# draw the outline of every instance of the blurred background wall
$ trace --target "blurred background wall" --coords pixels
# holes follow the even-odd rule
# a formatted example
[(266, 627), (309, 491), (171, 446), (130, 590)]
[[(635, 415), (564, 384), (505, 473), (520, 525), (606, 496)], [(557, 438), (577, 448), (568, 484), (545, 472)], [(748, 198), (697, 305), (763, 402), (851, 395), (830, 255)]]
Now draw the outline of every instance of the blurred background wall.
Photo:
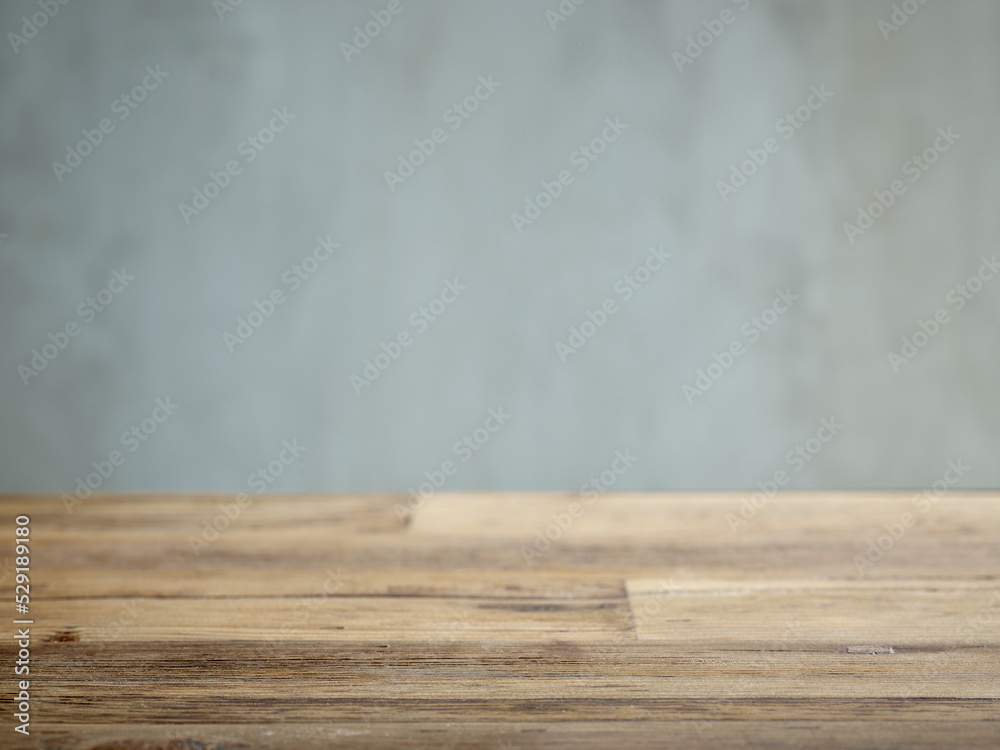
[(616, 489), (749, 488), (781, 473), (799, 488), (923, 487), (948, 474), (966, 488), (1000, 485), (999, 278), (991, 268), (1000, 246), (1000, 6), (990, 0), (622, 2), (376, 0), (372, 2), (10, 0), (0, 16), (0, 490), (33, 491), (103, 490), (247, 491), (399, 491), (435, 482), (445, 489), (576, 490), (592, 479)]

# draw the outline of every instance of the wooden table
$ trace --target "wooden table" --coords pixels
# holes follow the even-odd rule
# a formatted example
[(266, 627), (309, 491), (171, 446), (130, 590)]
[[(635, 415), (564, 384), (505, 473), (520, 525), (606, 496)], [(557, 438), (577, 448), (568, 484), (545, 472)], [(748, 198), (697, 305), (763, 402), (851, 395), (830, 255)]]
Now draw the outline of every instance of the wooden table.
[[(791, 493), (741, 502), (741, 494), (441, 494), (418, 503), (394, 496), (99, 496), (69, 506), (60, 497), (4, 496), (3, 584), (11, 618), (30, 617), (30, 737), (14, 732), (16, 628), (1, 640), (5, 668), (0, 746), (76, 750), (380, 747), (589, 748), (999, 748), (1000, 740), (1000, 500), (996, 494), (954, 492), (922, 501), (911, 493)], [(30, 613), (14, 612), (14, 517), (30, 517)]]

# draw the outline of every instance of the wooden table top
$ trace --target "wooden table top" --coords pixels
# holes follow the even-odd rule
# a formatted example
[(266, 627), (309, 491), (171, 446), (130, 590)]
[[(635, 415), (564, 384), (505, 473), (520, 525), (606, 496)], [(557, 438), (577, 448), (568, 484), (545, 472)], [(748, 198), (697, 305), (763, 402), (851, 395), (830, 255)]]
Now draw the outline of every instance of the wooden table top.
[[(534, 748), (1000, 748), (1000, 494), (955, 491), (939, 496), (912, 493), (783, 493), (771, 498), (730, 493), (516, 494), (440, 494), (419, 502), (386, 495), (286, 496), (97, 496), (73, 503), (56, 496), (0, 496), (6, 530), (0, 558), (11, 619), (31, 618), (0, 640), (6, 666), (18, 658), (17, 628), (30, 629), (30, 677), (4, 677), (1, 747), (91, 750), (377, 747)], [(24, 615), (14, 610), (16, 516), (29, 518), (30, 602)], [(30, 680), (30, 736), (14, 732), (15, 679)]]

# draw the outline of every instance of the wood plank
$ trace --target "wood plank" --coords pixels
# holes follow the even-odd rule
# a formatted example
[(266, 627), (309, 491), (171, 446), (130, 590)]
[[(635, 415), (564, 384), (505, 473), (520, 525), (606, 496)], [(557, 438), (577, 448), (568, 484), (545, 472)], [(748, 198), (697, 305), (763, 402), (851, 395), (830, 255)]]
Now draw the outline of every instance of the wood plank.
[[(851, 577), (858, 573), (854, 559), (904, 513), (916, 512), (918, 522), (865, 576), (896, 577), (916, 572), (923, 576), (987, 576), (995, 574), (995, 540), (1000, 538), (1000, 509), (993, 496), (979, 492), (951, 492), (921, 515), (913, 504), (914, 493), (792, 493), (775, 497), (734, 534), (725, 516), (738, 512), (745, 493), (611, 494), (602, 497), (564, 531), (554, 525), (553, 514), (565, 516), (575, 496), (567, 494), (518, 496), (437, 494), (403, 522), (393, 509), (404, 500), (401, 496), (336, 497), (324, 511), (322, 498), (311, 496), (254, 496), (254, 503), (195, 555), (191, 543), (233, 498), (221, 495), (178, 499), (174, 509), (170, 498), (93, 498), (70, 516), (59, 498), (32, 499), (29, 504), (44, 511), (36, 520), (34, 534), (46, 552), (35, 563), (42, 567), (142, 570), (206, 570), (212, 568), (384, 568), (453, 570), (458, 569), (662, 568), (689, 566), (765, 572), (776, 564), (815, 570), (820, 576)], [(546, 550), (527, 559), (539, 536), (558, 533)], [(0, 496), (0, 509), (14, 515), (27, 505)], [(96, 531), (106, 544), (91, 544)], [(6, 542), (0, 546), (0, 556), (8, 556)]]
[(799, 581), (788, 579), (754, 583), (714, 581), (681, 582), (647, 581), (627, 582), (638, 640), (656, 640), (698, 644), (744, 643), (751, 647), (772, 648), (800, 642), (825, 642), (845, 648), (869, 644), (897, 650), (914, 646), (932, 646), (943, 643), (958, 644), (972, 648), (1000, 644), (1000, 616), (980, 627), (980, 619), (995, 610), (1000, 615), (1000, 582), (933, 583), (917, 581), (900, 582), (872, 581)]
[[(291, 640), (351, 641), (360, 637), (380, 639), (389, 644), (447, 634), (450, 639), (493, 639), (533, 643), (550, 639), (614, 641), (635, 639), (628, 603), (624, 597), (612, 600), (504, 600), (388, 596), (384, 597), (319, 597), (305, 600), (283, 597), (168, 599), (132, 599), (120, 598), (41, 600), (32, 605), (36, 630), (44, 639), (71, 632), (80, 642), (104, 642), (116, 640), (167, 642), (213, 638), (240, 641), (280, 638)], [(116, 627), (119, 617), (130, 622), (128, 627)]]
[(43, 578), (32, 591), (39, 600), (106, 597), (269, 597), (378, 596), (464, 597), (510, 598), (603, 599), (624, 597), (623, 581), (631, 574), (637, 576), (650, 573), (648, 569), (612, 569), (597, 572), (567, 569), (561, 571), (519, 570), (461, 570), (378, 568), (347, 569), (343, 568), (270, 567), (266, 568), (229, 568), (162, 570), (103, 570), (96, 576), (91, 569), (62, 568), (45, 569)]
[[(743, 650), (649, 642), (596, 643), (557, 638), (538, 642), (479, 640), (442, 633), (435, 642), (331, 641), (173, 641), (167, 648), (159, 641), (61, 641), (39, 644), (41, 689), (64, 702), (76, 698), (81, 711), (90, 711), (85, 699), (98, 693), (124, 713), (145, 718), (165, 709), (159, 704), (140, 711), (134, 699), (178, 699), (170, 718), (190, 717), (193, 682), (233, 700), (253, 701), (266, 692), (273, 711), (306, 710), (303, 696), (316, 700), (307, 706), (313, 719), (343, 715), (322, 699), (353, 700), (346, 710), (355, 711), (361, 699), (392, 701), (395, 711), (414, 716), (442, 710), (442, 718), (457, 719), (453, 705), (466, 701), (527, 701), (559, 703), (560, 711), (572, 706), (576, 718), (600, 719), (611, 713), (626, 718), (637, 702), (675, 706), (677, 700), (691, 699), (720, 711), (730, 701), (764, 699), (802, 705), (797, 711), (805, 718), (815, 719), (816, 704), (801, 701), (811, 698), (921, 699), (978, 701), (994, 687), (999, 648), (904, 647), (892, 654), (852, 651), (830, 644), (787, 643), (782, 650)], [(508, 706), (485, 706), (479, 715), (491, 712), (506, 715)], [(290, 665), (294, 665), (295, 680), (288, 680)], [(215, 708), (208, 702), (201, 717)]]
[[(294, 747), (298, 750), (322, 750), (342, 747), (384, 750), (428, 748), (488, 748), (492, 750), (555, 750), (602, 749), (619, 747), (626, 736), (634, 747), (658, 748), (711, 748), (715, 750), (868, 750), (875, 748), (906, 748), (910, 750), (936, 750), (955, 746), (958, 737), (964, 750), (995, 750), (1000, 739), (1000, 724), (988, 719), (969, 724), (943, 715), (928, 719), (871, 721), (849, 715), (845, 718), (797, 721), (794, 717), (740, 721), (738, 735), (730, 731), (734, 723), (705, 717), (675, 721), (648, 719), (636, 721), (561, 722), (542, 727), (517, 715), (501, 722), (384, 722), (288, 723), (224, 723), (149, 725), (126, 727), (116, 723), (63, 725), (50, 734), (55, 747), (82, 750), (241, 750), (252, 748)], [(890, 711), (899, 706), (879, 706)]]
[[(918, 508), (913, 493), (780, 493), (735, 530), (726, 515), (739, 514), (742, 493), (606, 494), (573, 518), (574, 494), (438, 494), (411, 513), (397, 513), (401, 495), (256, 496), (197, 554), (189, 538), (231, 504), (232, 496), (94, 496), (68, 513), (61, 497), (0, 496), (0, 513), (31, 515), (32, 738), (15, 736), (7, 716), (0, 747), (91, 750), (353, 747), (524, 747), (859, 748), (1000, 747), (1000, 499), (995, 492), (951, 492), (932, 505), (875, 561), (859, 568), (855, 560), (903, 514)], [(0, 535), (0, 590), (13, 595), (13, 535)], [(0, 639), (0, 654), (7, 664), (17, 658), (14, 639)], [(14, 700), (13, 680), (0, 681), (0, 699)]]
[[(866, 531), (874, 536), (885, 533), (882, 524), (895, 522), (905, 511), (914, 514), (916, 524), (906, 532), (912, 538), (943, 538), (958, 533), (971, 539), (996, 539), (1000, 528), (1000, 510), (993, 492), (951, 492), (928, 501), (929, 510), (922, 512), (921, 493), (892, 491), (867, 493), (783, 492), (768, 500), (747, 520), (741, 515), (744, 500), (753, 497), (749, 492), (627, 493), (606, 493), (592, 501), (573, 494), (486, 494), (470, 502), (470, 496), (458, 493), (440, 493), (427, 500), (411, 524), (412, 534), (458, 538), (485, 533), (491, 538), (524, 538), (557, 522), (552, 514), (569, 516), (569, 527), (563, 533), (567, 540), (637, 539), (701, 546), (753, 542), (763, 538), (771, 542), (800, 544), (812, 541), (853, 540)], [(736, 532), (726, 518), (730, 514), (737, 518)], [(570, 505), (579, 505), (578, 516), (572, 517)]]

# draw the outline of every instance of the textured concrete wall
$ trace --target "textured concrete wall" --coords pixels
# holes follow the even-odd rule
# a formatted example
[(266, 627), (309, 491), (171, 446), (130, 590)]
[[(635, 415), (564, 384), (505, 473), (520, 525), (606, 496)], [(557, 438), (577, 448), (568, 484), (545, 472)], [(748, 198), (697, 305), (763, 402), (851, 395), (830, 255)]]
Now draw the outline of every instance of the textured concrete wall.
[[(35, 1), (15, 0), (0, 8), (0, 323), (0, 489), (63, 491), (102, 468), (101, 490), (384, 490), (417, 487), (427, 472), (451, 489), (576, 489), (616, 463), (615, 488), (740, 488), (784, 472), (795, 487), (919, 487), (943, 478), (949, 461), (960, 461), (963, 487), (1000, 485), (999, 276), (963, 300), (957, 287), (1000, 253), (1000, 6), (987, 0), (929, 1), (893, 30), (889, 1), (586, 2), (564, 19), (545, 13), (571, 3), (401, 1), (387, 26), (357, 53), (342, 48), (386, 3), (245, 2), (231, 9), (208, 0), (151, 3), (74, 0), (48, 19)], [(351, 379), (403, 332), (410, 343), (370, 384)], [(893, 205), (861, 235), (844, 229), (880, 190), (886, 203), (897, 179)], [(889, 360), (941, 308), (944, 324), (911, 361)], [(511, 217), (565, 170), (560, 194), (528, 224)], [(245, 342), (227, 338), (273, 291), (283, 300)], [(231, 173), (198, 213), (178, 207), (231, 163)], [(612, 312), (580, 349), (567, 353), (571, 328), (586, 329), (608, 299)], [(734, 191), (720, 187), (750, 150), (763, 164)], [(435, 150), (402, 181), (386, 177), (417, 145)], [(78, 161), (71, 154), (87, 130), (100, 143)], [(625, 278), (648, 262), (653, 269), (638, 290)], [(779, 291), (796, 299), (763, 316)], [(47, 20), (29, 40), (23, 16)], [(925, 172), (910, 159), (930, 148)]]

